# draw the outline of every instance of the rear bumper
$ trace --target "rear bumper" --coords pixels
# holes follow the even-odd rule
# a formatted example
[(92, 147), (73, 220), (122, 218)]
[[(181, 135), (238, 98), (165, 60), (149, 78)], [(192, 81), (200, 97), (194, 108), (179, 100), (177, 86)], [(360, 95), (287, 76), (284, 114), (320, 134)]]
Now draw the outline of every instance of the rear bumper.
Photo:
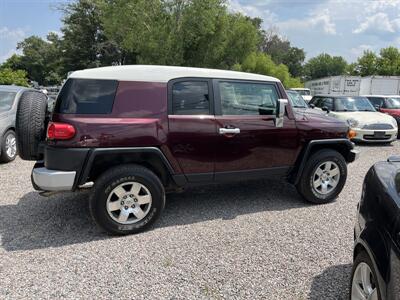
[(50, 170), (44, 167), (38, 167), (33, 168), (31, 179), (32, 179), (32, 183), (35, 189), (46, 191), (67, 191), (72, 190), (75, 180), (76, 175), (76, 171), (68, 171)]

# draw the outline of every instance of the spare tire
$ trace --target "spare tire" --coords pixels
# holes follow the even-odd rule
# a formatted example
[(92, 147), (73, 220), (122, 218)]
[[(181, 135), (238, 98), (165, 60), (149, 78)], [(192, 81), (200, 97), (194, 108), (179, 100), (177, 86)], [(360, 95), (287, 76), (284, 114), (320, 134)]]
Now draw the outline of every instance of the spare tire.
[(25, 160), (39, 160), (40, 156), (38, 150), (40, 142), (45, 139), (45, 135), (47, 100), (47, 96), (41, 92), (33, 90), (26, 90), (21, 96), (19, 100), (16, 117), (16, 136), (18, 153), (21, 158)]

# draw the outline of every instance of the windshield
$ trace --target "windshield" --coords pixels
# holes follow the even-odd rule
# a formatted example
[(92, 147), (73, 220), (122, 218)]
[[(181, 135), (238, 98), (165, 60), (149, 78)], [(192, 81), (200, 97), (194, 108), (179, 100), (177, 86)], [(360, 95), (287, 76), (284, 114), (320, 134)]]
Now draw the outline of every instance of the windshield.
[(302, 97), (297, 91), (287, 91), (288, 97), (292, 107), (297, 108), (307, 108), (308, 106), (307, 104)]
[(386, 104), (387, 108), (392, 109), (400, 109), (400, 97), (389, 97), (391, 98), (386, 98)]
[(303, 96), (307, 96), (311, 95), (311, 94), (309, 90), (293, 90), (295, 91), (299, 93), (299, 94)]
[(0, 113), (3, 112), (10, 111), (14, 102), (14, 99), (16, 95), (16, 93), (14, 92), (0, 91)]
[(367, 98), (363, 97), (340, 97), (335, 99), (335, 107), (336, 107), (335, 111), (345, 111), (343, 112), (350, 111), (375, 111), (374, 107), (372, 105)]

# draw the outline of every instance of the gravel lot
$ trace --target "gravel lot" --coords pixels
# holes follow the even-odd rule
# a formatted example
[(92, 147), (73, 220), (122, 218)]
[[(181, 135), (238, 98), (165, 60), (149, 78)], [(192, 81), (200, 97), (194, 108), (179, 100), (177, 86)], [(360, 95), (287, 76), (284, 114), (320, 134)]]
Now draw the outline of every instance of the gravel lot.
[(290, 185), (268, 181), (235, 184), (192, 189), (180, 194), (168, 196), (166, 209), (162, 217), (152, 230), (141, 234), (124, 237), (109, 237), (94, 226), (88, 213), (87, 193), (71, 194), (60, 194), (44, 198), (35, 193), (30, 184), (30, 173), (33, 163), (19, 160), (0, 166), (0, 299), (35, 298), (76, 298), (171, 299), (346, 299), (352, 259), (352, 239), (356, 208), (364, 175), (373, 163), (400, 152), (400, 143), (396, 142), (393, 146), (360, 146), (362, 153), (360, 159), (349, 166), (349, 177), (344, 190), (336, 202), (328, 205), (315, 206), (305, 203)]

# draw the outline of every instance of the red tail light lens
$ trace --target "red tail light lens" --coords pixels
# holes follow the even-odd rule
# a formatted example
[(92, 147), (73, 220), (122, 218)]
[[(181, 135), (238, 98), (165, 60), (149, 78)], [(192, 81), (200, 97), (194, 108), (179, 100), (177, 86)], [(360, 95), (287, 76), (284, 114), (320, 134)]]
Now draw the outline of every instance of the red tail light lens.
[(74, 127), (73, 126), (69, 124), (63, 123), (50, 122), (48, 125), (47, 132), (47, 138), (51, 140), (66, 140), (70, 139), (74, 137), (76, 132)]

